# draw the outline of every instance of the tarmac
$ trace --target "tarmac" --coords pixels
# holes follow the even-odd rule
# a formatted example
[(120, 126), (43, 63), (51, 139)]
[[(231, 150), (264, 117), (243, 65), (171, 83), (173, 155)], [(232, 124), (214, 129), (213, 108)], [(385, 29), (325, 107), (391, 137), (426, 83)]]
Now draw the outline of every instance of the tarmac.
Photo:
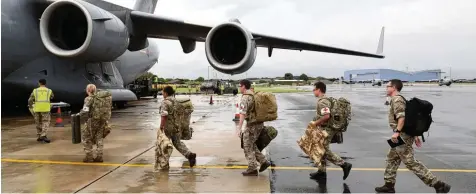
[[(348, 97), (352, 104), (353, 116), (349, 129), (344, 135), (344, 144), (331, 144), (331, 149), (345, 160), (353, 164), (353, 168), (348, 178), (343, 182), (341, 167), (328, 163), (327, 181), (315, 181), (309, 178), (309, 173), (317, 170), (296, 143), (315, 114), (316, 99), (311, 92), (298, 94), (289, 93), (277, 94), (279, 117), (276, 121), (265, 123), (275, 127), (280, 133), (263, 152), (274, 165), (256, 177), (245, 177), (241, 175), (247, 164), (239, 139), (235, 134), (236, 123), (232, 121), (235, 111), (235, 104), (240, 95), (236, 97), (229, 95), (213, 96), (213, 105), (209, 104), (210, 96), (200, 95), (190, 95), (195, 107), (191, 120), (194, 131), (192, 140), (183, 141), (191, 151), (197, 153), (197, 165), (191, 170), (186, 159), (175, 148), (170, 161), (171, 169), (167, 172), (153, 172), (155, 136), (160, 123), (158, 108), (162, 98), (141, 100), (133, 103), (125, 109), (113, 111), (111, 122), (113, 130), (104, 142), (104, 163), (82, 163), (84, 155), (82, 144), (72, 144), (70, 118), (62, 118), (66, 127), (54, 127), (55, 117), (53, 116), (48, 135), (51, 140), (50, 144), (36, 142), (36, 132), (32, 116), (2, 119), (2, 192), (10, 193), (25, 192), (79, 192), (83, 193), (102, 192), (133, 193), (154, 192), (225, 192), (229, 193), (242, 192), (257, 192), (261, 193), (280, 192), (292, 193), (303, 192), (327, 192), (332, 193), (369, 192), (374, 193), (374, 187), (382, 185), (385, 166), (385, 157), (389, 147), (386, 141), (392, 133), (388, 126), (385, 87), (354, 85), (328, 85), (328, 95)], [(471, 114), (476, 108), (476, 103), (473, 99), (476, 94), (476, 87), (458, 87), (453, 85), (449, 87), (415, 86), (404, 86), (402, 94), (408, 98), (415, 96), (433, 102), (434, 108), (432, 116), (435, 122), (431, 126), (429, 135), (421, 148), (415, 148), (415, 157), (426, 165), (439, 179), (452, 185), (451, 193), (472, 193), (476, 192), (476, 134), (476, 121)], [(402, 164), (398, 170), (396, 192), (433, 193), (434, 189), (426, 186)]]

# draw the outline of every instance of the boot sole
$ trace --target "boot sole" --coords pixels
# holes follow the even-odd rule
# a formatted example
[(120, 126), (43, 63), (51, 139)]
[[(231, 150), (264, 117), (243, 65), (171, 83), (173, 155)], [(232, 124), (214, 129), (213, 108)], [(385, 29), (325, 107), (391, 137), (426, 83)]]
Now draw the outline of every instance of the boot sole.
[(347, 170), (347, 175), (345, 175), (345, 172), (347, 168), (345, 169), (344, 170), (344, 175), (343, 180), (346, 180), (346, 177), (347, 179), (350, 174), (352, 168), (352, 164), (349, 163), (348, 172)]

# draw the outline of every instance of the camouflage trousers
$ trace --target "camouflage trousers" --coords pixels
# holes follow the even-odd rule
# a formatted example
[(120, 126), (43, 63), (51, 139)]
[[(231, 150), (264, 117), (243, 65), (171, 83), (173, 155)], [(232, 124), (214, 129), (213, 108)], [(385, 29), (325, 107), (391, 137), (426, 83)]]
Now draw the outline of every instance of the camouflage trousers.
[(173, 145), (168, 137), (159, 129), (157, 133), (156, 147), (155, 150), (155, 161), (154, 170), (158, 170), (159, 168), (164, 169), (168, 169), (169, 167), (169, 159), (173, 151)]
[(36, 112), (32, 115), (34, 115), (35, 123), (36, 123), (37, 135), (39, 137), (48, 135), (47, 134), (47, 132), (50, 124), (51, 116), (50, 112)]
[(107, 121), (103, 120), (97, 120), (89, 118), (82, 128), (81, 134), (82, 138), (83, 148), (85, 152), (88, 157), (92, 156), (92, 153), (93, 145), (96, 145), (96, 153), (97, 157), (102, 157), (103, 153), (103, 137), (104, 129), (106, 126)]
[(402, 160), (406, 167), (421, 179), (425, 184), (429, 186), (433, 186), (438, 180), (437, 179), (424, 164), (414, 158), (414, 153), (413, 144), (416, 138), (411, 136), (404, 134), (406, 133), (401, 133), (401, 137), (405, 142), (405, 144), (394, 148), (390, 149), (387, 155), (386, 162), (386, 169), (384, 174), (384, 178), (385, 182), (394, 183), (396, 182), (396, 174), (400, 164), (401, 164)]
[(246, 126), (246, 130), (243, 133), (243, 147), (245, 156), (248, 162), (248, 169), (254, 170), (258, 168), (259, 167), (258, 163), (262, 164), (267, 161), (266, 160), (265, 156), (260, 152), (255, 142), (256, 142), (261, 132), (264, 128), (263, 122), (259, 124), (251, 124)]
[(181, 140), (181, 132), (177, 131), (167, 130), (166, 128), (165, 133), (165, 135), (171, 140), (173, 145), (184, 157), (189, 157), (187, 156), (191, 153), (187, 147)]
[(339, 156), (331, 151), (330, 148), (330, 143), (332, 139), (337, 132), (338, 131), (330, 130), (326, 130), (327, 133), (328, 131), (328, 136), (324, 146), (325, 148), (325, 153), (321, 160), (321, 162), (319, 166), (318, 167), (318, 171), (325, 172), (326, 172), (326, 160), (329, 161), (334, 164), (339, 166), (343, 165), (345, 161)]

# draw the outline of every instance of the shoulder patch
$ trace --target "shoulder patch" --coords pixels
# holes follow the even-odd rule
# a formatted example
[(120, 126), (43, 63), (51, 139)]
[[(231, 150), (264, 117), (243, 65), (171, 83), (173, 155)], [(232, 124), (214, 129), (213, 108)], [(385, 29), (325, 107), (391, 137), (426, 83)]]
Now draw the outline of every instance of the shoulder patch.
[(327, 107), (323, 108), (321, 110), (321, 115), (328, 114), (330, 114), (330, 109)]

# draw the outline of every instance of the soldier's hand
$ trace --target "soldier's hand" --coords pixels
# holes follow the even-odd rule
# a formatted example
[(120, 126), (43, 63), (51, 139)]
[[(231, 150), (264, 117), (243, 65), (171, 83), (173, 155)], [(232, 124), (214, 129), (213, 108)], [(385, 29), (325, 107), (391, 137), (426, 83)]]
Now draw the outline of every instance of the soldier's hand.
[(312, 121), (308, 124), (310, 124), (312, 128), (316, 128), (317, 126), (316, 127), (317, 122), (313, 121)]
[(394, 133), (391, 138), (392, 142), (397, 143), (398, 141), (398, 139), (397, 139), (399, 135), (399, 133)]
[(422, 144), (420, 139), (421, 138), (417, 137), (415, 139), (415, 145), (419, 148), (420, 148)]
[(241, 129), (238, 127), (237, 127), (235, 132), (238, 137), (241, 138)]

